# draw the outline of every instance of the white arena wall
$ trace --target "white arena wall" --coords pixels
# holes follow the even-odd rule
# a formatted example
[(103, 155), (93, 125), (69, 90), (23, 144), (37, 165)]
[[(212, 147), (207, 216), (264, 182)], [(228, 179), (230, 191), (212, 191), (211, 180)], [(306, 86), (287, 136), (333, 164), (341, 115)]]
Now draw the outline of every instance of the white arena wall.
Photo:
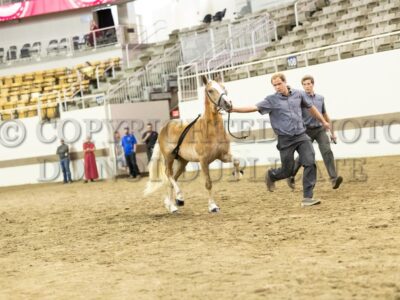
[[(296, 69), (285, 71), (288, 83), (294, 88), (301, 88), (301, 78), (307, 74), (313, 75), (315, 79), (315, 91), (325, 96), (326, 105), (328, 113), (333, 120), (373, 116), (392, 113), (400, 113), (400, 102), (396, 92), (400, 75), (400, 50), (386, 52)], [(366, 126), (359, 126), (366, 128), (353, 129), (349, 126), (337, 129), (338, 145), (331, 144), (336, 158), (347, 158), (392, 155), (400, 155), (400, 120), (397, 114), (393, 126), (376, 126), (375, 130)], [(229, 82), (225, 84), (234, 105), (242, 106), (255, 104), (263, 99), (267, 95), (275, 92), (270, 82), (271, 74)], [(249, 164), (257, 157), (259, 165), (270, 164), (280, 158), (276, 145), (276, 141), (267, 140), (232, 142), (232, 152), (243, 159)], [(200, 90), (198, 100), (180, 103), (180, 112), (182, 119), (192, 120), (198, 113), (203, 111), (204, 90)], [(251, 129), (260, 129), (263, 120), (268, 120), (268, 116), (262, 116), (258, 113), (244, 114), (233, 113), (230, 118), (236, 122), (243, 120), (254, 123)], [(322, 159), (315, 144), (317, 161)], [(238, 131), (237, 127), (231, 127), (232, 132)], [(357, 120), (348, 122), (357, 125)], [(213, 167), (220, 166), (216, 162)], [(242, 129), (249, 128), (249, 124)]]
[[(156, 101), (93, 107), (61, 113), (61, 118), (51, 123), (41, 123), (38, 117), (20, 119), (0, 123), (0, 186), (7, 186), (62, 181), (62, 174), (58, 161), (54, 156), (59, 145), (59, 139), (63, 136), (70, 149), (70, 153), (82, 153), (82, 145), (86, 137), (90, 133), (97, 149), (102, 153), (96, 157), (100, 178), (104, 179), (111, 178), (115, 171), (115, 161), (113, 137), (113, 132), (116, 130), (123, 134), (123, 128), (127, 125), (133, 128), (134, 133), (140, 143), (142, 133), (146, 123), (158, 120), (161, 124), (169, 119), (169, 106), (167, 101)], [(83, 163), (82, 159), (71, 160), (71, 170), (73, 180), (83, 179)], [(137, 159), (141, 171), (146, 171), (147, 161), (146, 153), (138, 153)], [(22, 142), (17, 142), (21, 136)], [(12, 146), (13, 140), (17, 146)], [(42, 162), (48, 159), (46, 163)]]

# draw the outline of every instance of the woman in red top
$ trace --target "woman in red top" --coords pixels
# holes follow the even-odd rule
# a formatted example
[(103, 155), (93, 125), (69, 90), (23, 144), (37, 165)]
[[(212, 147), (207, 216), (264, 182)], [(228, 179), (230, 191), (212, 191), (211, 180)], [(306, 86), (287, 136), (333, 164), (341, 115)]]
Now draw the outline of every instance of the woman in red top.
[(92, 181), (99, 178), (96, 164), (95, 153), (94, 155), (95, 147), (91, 140), (89, 136), (86, 141), (83, 145), (84, 155), (84, 163), (85, 179), (85, 183), (89, 182), (88, 181), (88, 180)]
[(90, 24), (90, 31), (88, 41), (89, 44), (92, 48), (94, 45), (94, 38), (96, 38), (96, 43), (98, 39), (102, 34), (102, 32), (97, 30), (100, 28), (98, 26), (94, 20), (92, 20)]

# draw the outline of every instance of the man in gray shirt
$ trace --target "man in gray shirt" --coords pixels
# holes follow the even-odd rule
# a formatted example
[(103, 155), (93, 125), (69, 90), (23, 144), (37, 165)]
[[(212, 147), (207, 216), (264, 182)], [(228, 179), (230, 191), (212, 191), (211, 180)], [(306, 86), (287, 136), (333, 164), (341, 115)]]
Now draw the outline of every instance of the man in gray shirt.
[(261, 114), (269, 114), (272, 128), (278, 137), (278, 142), (277, 147), (280, 152), (281, 162), (281, 168), (267, 170), (265, 181), (269, 191), (273, 192), (275, 188), (274, 182), (283, 179), (290, 177), (293, 173), (294, 167), (294, 151), (298, 151), (301, 163), (304, 167), (303, 186), (303, 195), (302, 206), (309, 206), (319, 204), (319, 200), (313, 198), (313, 190), (316, 183), (316, 176), (315, 153), (310, 138), (305, 133), (305, 129), (302, 117), (302, 108), (306, 108), (312, 116), (319, 120), (324, 127), (328, 129), (331, 128), (329, 124), (312, 104), (309, 100), (304, 97), (304, 93), (300, 91), (289, 88), (287, 85), (285, 76), (281, 73), (276, 73), (271, 77), (271, 82), (277, 93), (268, 96), (262, 101), (256, 105), (244, 107), (232, 107), (232, 112), (245, 113), (258, 111)]
[[(337, 189), (341, 184), (343, 180), (342, 176), (337, 176), (335, 165), (334, 156), (330, 146), (330, 141), (325, 129), (320, 122), (311, 115), (304, 107), (302, 110), (302, 115), (306, 129), (306, 134), (311, 138), (311, 142), (317, 141), (323, 160), (332, 184), (332, 189)], [(305, 96), (318, 110), (323, 116), (326, 121), (330, 123), (330, 119), (326, 111), (324, 97), (314, 92), (314, 78), (308, 75), (303, 77), (301, 82), (305, 92)], [(299, 159), (298, 157), (295, 161), (294, 173), (288, 180), (288, 184), (293, 190), (295, 187), (295, 180), (294, 178), (301, 166)], [(336, 136), (331, 128), (331, 140), (336, 142)]]
[(72, 183), (70, 168), (69, 149), (69, 148), (65, 143), (63, 139), (60, 140), (61, 145), (57, 148), (57, 150), (56, 154), (59, 156), (61, 168), (62, 168), (64, 183)]

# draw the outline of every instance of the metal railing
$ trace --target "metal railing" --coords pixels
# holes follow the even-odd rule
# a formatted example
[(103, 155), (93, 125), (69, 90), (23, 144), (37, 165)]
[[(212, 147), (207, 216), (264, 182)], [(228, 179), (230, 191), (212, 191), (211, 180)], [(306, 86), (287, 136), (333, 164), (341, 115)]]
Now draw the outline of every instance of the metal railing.
[(142, 49), (143, 45), (148, 43), (151, 38), (153, 38), (158, 35), (159, 32), (165, 29), (166, 29), (166, 27), (162, 27), (155, 30), (152, 34), (148, 35), (147, 30), (143, 30), (139, 35), (139, 39), (138, 37), (137, 43), (131, 44), (133, 43), (127, 43), (126, 42), (124, 51), (125, 49), (126, 64), (127, 68), (130, 68), (132, 59), (133, 58), (137, 56), (137, 50)]
[[(186, 75), (184, 71), (178, 72), (178, 85), (179, 91), (178, 93), (179, 101), (188, 101), (198, 99), (198, 93), (197, 88), (199, 85), (201, 75), (207, 75), (213, 78), (217, 76), (224, 80), (226, 76), (231, 76), (238, 73), (244, 74), (243, 78), (260, 75), (256, 70), (262, 70), (261, 75), (312, 65), (322, 63), (344, 59), (353, 57), (352, 52), (356, 56), (366, 55), (393, 49), (400, 49), (400, 30), (394, 32), (386, 33), (350, 41), (298, 52), (281, 55), (266, 59), (260, 59), (255, 61), (213, 70), (209, 72), (205, 70), (198, 70), (195, 64), (187, 67), (196, 70)], [(235, 76), (234, 80), (239, 79)], [(267, 69), (271, 71), (264, 71)]]
[[(246, 62), (251, 58), (263, 52), (265, 48), (271, 41), (271, 33), (273, 34), (275, 41), (277, 38), (276, 25), (274, 21), (262, 18), (253, 24), (251, 28), (246, 28), (245, 31), (237, 33), (240, 39), (234, 38), (227, 41), (230, 45), (227, 45), (223, 50), (207, 61), (207, 71), (210, 72), (213, 70), (226, 66), (231, 66)], [(250, 32), (250, 34), (242, 34), (246, 32)], [(239, 43), (236, 45), (232, 44), (235, 42)]]
[(181, 61), (181, 49), (179, 44), (167, 49), (162, 56), (157, 59), (152, 60), (143, 68), (122, 80), (117, 84), (109, 88), (107, 94), (107, 98), (110, 104), (144, 101), (149, 100), (149, 93), (155, 88), (161, 88), (164, 92), (168, 77), (176, 74), (177, 67)]
[(182, 53), (185, 66), (197, 63), (199, 71), (210, 67), (207, 61), (217, 61), (221, 54), (229, 51), (234, 59), (236, 53), (241, 53), (244, 49), (251, 48), (253, 52), (257, 50), (257, 46), (265, 46), (273, 39), (277, 39), (276, 24), (269, 16), (269, 14), (265, 13), (254, 17), (245, 19), (235, 23), (229, 23), (219, 27), (209, 28), (205, 31), (187, 34), (181, 37)]
[(229, 34), (227, 38), (214, 46), (207, 51), (201, 56), (191, 61), (190, 63), (178, 66), (178, 89), (179, 99), (191, 100), (197, 98), (197, 93), (198, 81), (194, 79), (192, 75), (202, 72), (213, 73), (214, 70), (221, 69), (244, 63), (255, 57), (264, 51), (265, 47), (271, 42), (272, 38), (277, 40), (276, 23), (270, 19), (269, 14), (264, 14), (255, 19), (248, 19), (235, 26), (229, 27)]

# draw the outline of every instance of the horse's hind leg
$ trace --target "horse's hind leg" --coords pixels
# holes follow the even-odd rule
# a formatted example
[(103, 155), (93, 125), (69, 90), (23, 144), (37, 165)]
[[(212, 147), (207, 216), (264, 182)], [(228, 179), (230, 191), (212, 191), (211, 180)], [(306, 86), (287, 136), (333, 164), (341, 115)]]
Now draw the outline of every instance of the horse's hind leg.
[[(175, 162), (174, 167), (175, 171), (173, 176), (171, 182), (175, 190), (176, 197), (175, 202), (177, 206), (184, 206), (184, 200), (182, 192), (180, 188), (177, 183), (177, 181), (180, 176), (185, 170), (186, 166), (188, 162), (186, 160), (180, 159)], [(176, 164), (176, 169), (175, 167)]]
[(234, 177), (234, 179), (238, 181), (242, 177), (243, 173), (243, 170), (240, 169), (240, 160), (237, 158), (232, 156), (232, 154), (228, 153), (229, 154), (225, 154), (221, 159), (221, 161), (225, 163), (232, 162), (233, 164), (233, 170), (232, 174)]
[(168, 194), (164, 200), (165, 207), (166, 207), (169, 212), (174, 213), (178, 211), (178, 209), (175, 205), (172, 200), (174, 195), (173, 192), (174, 187), (171, 181), (173, 174), (173, 168), (174, 158), (172, 157), (168, 157), (165, 159), (166, 171), (165, 169), (166, 175), (169, 181), (168, 190)]
[(200, 162), (203, 174), (205, 178), (205, 186), (208, 191), (209, 195), (208, 204), (208, 211), (214, 213), (219, 212), (220, 209), (215, 202), (213, 198), (212, 191), (212, 183), (211, 178), (209, 172), (209, 164), (206, 162), (202, 161)]
[(234, 179), (238, 181), (242, 177), (243, 173), (243, 170), (240, 169), (240, 160), (238, 158), (234, 158), (232, 159), (233, 163), (233, 169), (234, 169), (233, 173)]

